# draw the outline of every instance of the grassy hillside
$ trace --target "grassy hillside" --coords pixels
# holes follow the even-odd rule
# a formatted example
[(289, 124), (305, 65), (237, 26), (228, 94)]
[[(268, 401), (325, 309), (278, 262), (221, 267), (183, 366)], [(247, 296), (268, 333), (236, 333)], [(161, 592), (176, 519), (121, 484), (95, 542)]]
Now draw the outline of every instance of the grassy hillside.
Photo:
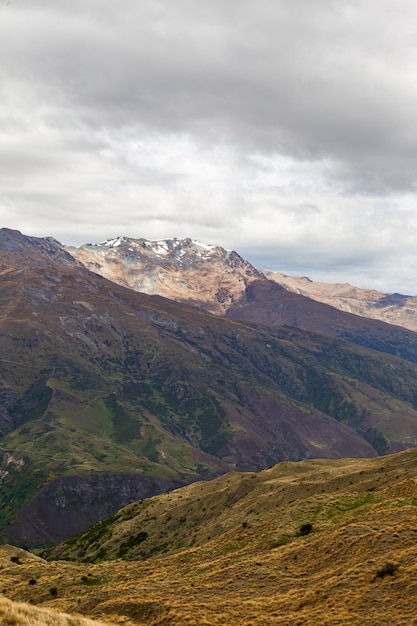
[(28, 546), (58, 542), (118, 510), (123, 505), (192, 481), (219, 475), (229, 470), (260, 470), (279, 461), (313, 458), (368, 457), (404, 449), (417, 442), (417, 364), (328, 336), (287, 327), (261, 326), (213, 316), (162, 298), (136, 293), (92, 274), (60, 250), (59, 244), (8, 233), (0, 252), (0, 473), (1, 538)]
[(9, 626), (13, 625), (18, 626), (107, 626), (102, 622), (94, 621), (86, 618), (68, 615), (57, 611), (35, 608), (29, 604), (25, 603), (14, 602), (1, 598), (0, 601), (0, 626)]
[[(111, 518), (55, 549), (55, 557), (82, 559), (87, 562), (60, 560), (49, 561), (37, 560), (3, 563), (2, 578), (5, 597), (102, 619), (111, 623), (156, 624), (253, 624), (374, 626), (412, 624), (415, 619), (417, 498), (417, 450), (413, 449), (395, 455), (370, 459), (325, 460), (284, 463), (255, 474), (231, 473), (211, 482), (194, 484), (127, 507)], [(57, 594), (52, 598), (50, 591), (54, 586)]]
[(132, 504), (54, 549), (50, 553), (60, 557), (93, 562), (111, 559), (141, 559), (157, 553), (166, 553), (179, 547), (203, 546), (215, 538), (227, 535), (240, 536), (243, 543), (251, 543), (251, 549), (298, 540), (298, 532), (303, 524), (312, 524), (316, 532), (331, 528), (336, 523), (352, 521), (357, 514), (360, 518), (370, 507), (375, 511), (384, 509), (392, 500), (393, 493), (409, 494), (396, 505), (417, 505), (414, 499), (417, 453), (417, 448), (401, 454), (369, 460), (358, 459), (334, 461), (314, 460), (295, 463), (285, 462), (258, 473), (229, 473), (213, 481), (196, 483), (180, 489)]
[[(109, 508), (90, 508), (96, 517), (85, 518), (84, 527), (128, 502), (151, 494), (149, 489), (140, 494), (139, 484), (144, 477), (156, 480), (154, 492), (232, 469), (260, 469), (280, 460), (310, 457), (367, 456), (406, 448), (417, 439), (417, 413), (416, 408), (417, 366), (388, 355), (382, 355), (339, 340), (292, 329), (254, 327), (207, 315), (163, 299), (136, 294), (87, 273), (76, 274), (73, 269), (60, 274), (55, 304), (50, 306), (51, 287), (45, 287), (44, 273), (24, 272), (17, 281), (8, 275), (2, 278), (4, 306), (15, 308), (2, 318), (0, 342), (6, 358), (0, 361), (3, 405), (6, 411), (0, 445), (7, 463), (0, 500), (4, 513), (1, 530), (12, 520), (16, 520), (7, 537), (30, 545), (60, 539), (81, 529), (76, 520), (84, 520), (79, 511), (73, 514), (74, 525), (65, 529), (55, 503), (42, 526), (32, 527), (31, 520), (52, 503), (62, 500), (65, 513), (83, 499), (79, 489), (68, 495), (61, 476), (90, 476), (92, 472), (120, 474), (137, 473), (137, 488), (125, 502), (116, 499), (121, 490), (115, 484), (114, 497), (107, 489)], [(41, 493), (43, 503), (21, 510)], [(87, 505), (91, 500), (92, 487), (83, 496)]]

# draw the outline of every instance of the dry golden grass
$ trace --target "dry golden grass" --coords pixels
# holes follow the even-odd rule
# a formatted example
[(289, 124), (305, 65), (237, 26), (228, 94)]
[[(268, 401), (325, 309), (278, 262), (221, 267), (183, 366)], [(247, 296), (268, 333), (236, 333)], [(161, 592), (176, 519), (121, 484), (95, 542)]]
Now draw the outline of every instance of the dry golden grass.
[(0, 599), (0, 626), (105, 626), (103, 622), (99, 622), (84, 618), (80, 616), (72, 616), (50, 610), (34, 607), (28, 604), (19, 602), (13, 602), (4, 598)]
[[(163, 512), (187, 518), (177, 529), (180, 534), (186, 529), (192, 546), (176, 549), (144, 559), (126, 561), (119, 559), (92, 564), (63, 561), (48, 562), (30, 557), (23, 563), (9, 562), (14, 548), (0, 548), (0, 589), (10, 599), (29, 602), (69, 613), (77, 613), (114, 624), (160, 626), (176, 625), (329, 626), (417, 626), (415, 603), (417, 589), (417, 450), (409, 450), (398, 455), (375, 459), (285, 463), (255, 475), (232, 474), (205, 485), (195, 485), (151, 499), (136, 518), (120, 520), (112, 531), (117, 547), (125, 534), (145, 527), (145, 516), (149, 517), (149, 541), (164, 540), (164, 524), (168, 526), (167, 537), (171, 538), (172, 531)], [(211, 517), (197, 527), (192, 526), (199, 517), (196, 505), (204, 506), (202, 488), (207, 499), (204, 503), (212, 503), (210, 489), (217, 493), (219, 505)], [(300, 525), (312, 523), (313, 531), (305, 536), (299, 534)], [(54, 586), (58, 590), (55, 597), (49, 592)], [(150, 532), (154, 525), (155, 537)]]

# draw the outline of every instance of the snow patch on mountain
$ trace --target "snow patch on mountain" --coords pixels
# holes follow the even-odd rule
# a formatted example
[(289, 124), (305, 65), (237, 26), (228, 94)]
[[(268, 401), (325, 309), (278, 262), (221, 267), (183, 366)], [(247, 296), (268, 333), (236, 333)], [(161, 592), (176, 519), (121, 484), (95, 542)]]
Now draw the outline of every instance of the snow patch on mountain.
[(123, 243), (124, 239), (123, 237), (118, 237), (116, 238), (110, 239), (103, 242), (99, 242), (101, 243), (97, 245), (101, 245), (110, 248), (118, 247), (119, 246)]
[(180, 238), (152, 240), (117, 237), (95, 245), (91, 244), (70, 249), (71, 253), (90, 270), (124, 286), (152, 295), (160, 295), (171, 299), (196, 305), (200, 308), (223, 316), (231, 304), (239, 300), (251, 281), (265, 278), (260, 272), (236, 253), (213, 244), (208, 244), (192, 238)]

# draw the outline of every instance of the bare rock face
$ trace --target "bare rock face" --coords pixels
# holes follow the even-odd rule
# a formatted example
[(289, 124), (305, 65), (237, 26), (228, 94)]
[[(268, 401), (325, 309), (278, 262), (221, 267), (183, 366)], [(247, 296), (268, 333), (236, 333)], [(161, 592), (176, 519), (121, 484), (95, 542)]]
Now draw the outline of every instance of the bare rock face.
[(78, 247), (67, 247), (68, 252), (89, 269), (119, 284), (139, 292), (166, 297), (181, 302), (188, 302), (214, 314), (224, 314), (230, 305), (238, 299), (252, 280), (264, 278), (263, 274), (233, 251), (226, 250), (218, 246), (205, 244), (188, 238), (155, 241), (120, 237), (98, 244), (89, 244)]
[(329, 284), (311, 281), (308, 277), (293, 277), (277, 272), (262, 270), (267, 279), (273, 280), (292, 292), (302, 295), (322, 303), (330, 305), (342, 311), (354, 314), (363, 317), (382, 321), (403, 327), (413, 331), (417, 331), (417, 297), (399, 294), (400, 293), (388, 294), (382, 293), (375, 290), (361, 289), (346, 283)]
[(91, 525), (115, 512), (130, 502), (149, 497), (184, 484), (180, 481), (166, 480), (132, 474), (118, 474), (108, 472), (79, 476), (69, 476), (61, 477), (51, 482), (40, 491), (29, 504), (22, 508), (15, 521), (7, 530), (7, 540), (22, 545), (40, 545), (46, 542), (59, 542), (84, 530)]

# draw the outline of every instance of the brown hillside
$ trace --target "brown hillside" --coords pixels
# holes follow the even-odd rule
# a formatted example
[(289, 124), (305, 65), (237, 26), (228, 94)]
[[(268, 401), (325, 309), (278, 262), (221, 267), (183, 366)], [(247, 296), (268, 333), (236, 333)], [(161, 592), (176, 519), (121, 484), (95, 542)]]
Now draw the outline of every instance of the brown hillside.
[(389, 294), (369, 289), (362, 289), (346, 283), (328, 284), (313, 281), (305, 277), (293, 277), (277, 272), (262, 270), (267, 278), (275, 281), (290, 291), (332, 306), (342, 311), (404, 327), (417, 332), (417, 297), (397, 293)]
[(271, 280), (256, 280), (246, 287), (240, 299), (231, 305), (227, 312), (227, 317), (236, 320), (278, 326), (284, 325), (298, 328), (311, 332), (321, 333), (342, 338), (357, 344), (383, 352), (394, 354), (416, 363), (417, 355), (414, 350), (414, 344), (417, 334), (408, 330), (377, 320), (373, 320), (339, 310), (310, 298), (288, 290)]
[[(74, 611), (115, 623), (161, 625), (175, 624), (206, 625), (287, 625), (402, 626), (415, 624), (417, 506), (417, 450), (413, 449), (395, 455), (373, 459), (283, 463), (256, 474), (229, 474), (210, 483), (199, 483), (127, 507), (109, 521), (64, 544), (60, 555), (68, 557), (71, 550), (86, 550), (82, 558), (87, 558), (102, 546), (109, 553), (138, 533), (149, 532), (141, 544), (128, 547), (123, 558), (94, 564), (60, 561), (12, 564), (2, 570), (3, 591), (8, 598), (28, 601), (69, 612)], [(156, 542), (165, 543), (164, 552), (155, 550)], [(57, 596), (52, 599), (48, 589), (57, 587)], [(37, 579), (36, 585), (28, 585), (28, 578)]]
[[(344, 319), (339, 332), (355, 335), (357, 342), (410, 359), (404, 360), (325, 335), (277, 325), (262, 326), (207, 314), (191, 306), (133, 291), (102, 278), (76, 263), (54, 240), (29, 238), (15, 231), (1, 230), (0, 235), (0, 350), (0, 414), (1, 538), (30, 547), (63, 540), (130, 502), (200, 479), (212, 477), (231, 470), (259, 470), (284, 460), (373, 456), (401, 450), (414, 445), (417, 439), (417, 334), (345, 314), (285, 290), (269, 280), (254, 281), (246, 289), (247, 304), (286, 306), (283, 294), (303, 301), (297, 322), (309, 321), (309, 307), (316, 306)], [(325, 333), (334, 317), (322, 318), (320, 312), (312, 320)]]

